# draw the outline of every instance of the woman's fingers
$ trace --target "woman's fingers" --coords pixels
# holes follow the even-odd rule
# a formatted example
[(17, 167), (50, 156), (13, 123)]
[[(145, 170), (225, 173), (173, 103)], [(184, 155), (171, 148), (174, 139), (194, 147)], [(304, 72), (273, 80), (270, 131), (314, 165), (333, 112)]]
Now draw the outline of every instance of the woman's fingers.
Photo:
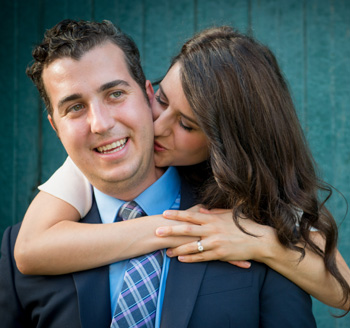
[(232, 213), (232, 210), (224, 209), (213, 209), (209, 210), (203, 207), (200, 207), (199, 210), (200, 213), (211, 214), (219, 214), (228, 213)]
[[(182, 245), (172, 249), (168, 249), (167, 251), (167, 255), (170, 257), (173, 257), (185, 255), (200, 253), (198, 255), (202, 254), (205, 248), (205, 247), (202, 240), (193, 242)], [(203, 247), (203, 251), (199, 251), (199, 246), (201, 246)], [(198, 241), (200, 242), (198, 245)]]
[[(198, 252), (193, 254), (183, 255), (178, 256), (178, 260), (181, 262), (187, 263), (191, 263), (207, 261), (217, 260), (217, 256), (216, 252), (212, 250), (207, 250), (209, 251)], [(238, 267), (245, 269), (247, 269), (251, 267), (251, 263), (248, 261), (226, 261), (229, 263)]]
[(186, 210), (188, 211), (195, 212), (199, 212), (204, 208), (203, 205), (200, 204), (196, 205)]
[[(198, 242), (194, 242), (181, 246), (180, 246), (175, 249), (168, 249), (166, 254), (170, 257), (177, 257), (180, 262), (190, 263), (207, 261), (218, 260), (218, 257), (216, 252), (210, 249), (206, 250), (203, 242), (201, 239), (201, 246), (203, 246), (203, 251), (198, 251)], [(231, 264), (244, 269), (247, 269), (251, 267), (251, 263), (248, 261), (227, 261)], [(178, 255), (180, 254), (187, 254), (185, 255)]]
[(198, 236), (198, 239), (200, 239), (199, 236), (205, 236), (206, 234), (206, 228), (202, 226), (198, 225), (188, 224), (183, 224), (181, 225), (177, 225), (160, 227), (156, 229), (156, 235), (160, 237), (179, 236)]
[(170, 210), (166, 210), (168, 211), (163, 212), (163, 217), (167, 218), (168, 219), (177, 220), (181, 221), (188, 222), (199, 225), (205, 223), (208, 219), (208, 215), (206, 214), (201, 213), (193, 211), (188, 211)]
[(241, 268), (247, 269), (251, 267), (251, 263), (248, 261), (229, 261), (227, 262), (233, 265), (237, 266)]
[[(191, 263), (209, 261), (216, 260), (215, 253), (212, 251), (207, 251), (207, 252), (185, 255), (178, 256), (178, 260), (181, 262), (187, 263)], [(231, 264), (244, 269), (248, 269), (251, 267), (251, 263), (248, 261), (229, 261), (227, 262)]]
[[(199, 212), (171, 211), (165, 211), (165, 217), (178, 220), (178, 224), (174, 225), (161, 227), (156, 230), (156, 235), (163, 237), (169, 237), (188, 236), (198, 238), (197, 241), (185, 244), (174, 248), (168, 249), (167, 254), (172, 257), (178, 257), (181, 262), (197, 262), (215, 260), (227, 261), (234, 265), (244, 268), (250, 268), (250, 263), (242, 260), (259, 259), (259, 254), (261, 247), (260, 238), (255, 237), (264, 235), (266, 227), (257, 224), (247, 219), (239, 220), (244, 229), (254, 234), (254, 236), (252, 236), (241, 231), (234, 222), (230, 211), (224, 211), (216, 214), (210, 213), (203, 213)], [(198, 246), (197, 242), (199, 239), (203, 248), (203, 252)]]

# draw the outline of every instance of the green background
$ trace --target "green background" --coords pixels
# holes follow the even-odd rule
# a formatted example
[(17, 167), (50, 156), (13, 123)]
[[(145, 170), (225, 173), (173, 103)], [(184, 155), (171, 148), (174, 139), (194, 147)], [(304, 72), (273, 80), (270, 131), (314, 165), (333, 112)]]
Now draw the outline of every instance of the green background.
[[(46, 180), (63, 161), (66, 155), (59, 141), (47, 122), (45, 110), (32, 83), (25, 75), (25, 68), (31, 60), (31, 50), (41, 39), (45, 30), (65, 18), (102, 20), (109, 19), (133, 37), (141, 50), (143, 65), (148, 78), (152, 81), (163, 76), (171, 58), (177, 51), (186, 38), (202, 28), (213, 25), (230, 24), (244, 32), (248, 32), (271, 47), (276, 55), (290, 85), (300, 120), (318, 165), (322, 177), (342, 193), (350, 201), (350, 43), (350, 2), (346, 0), (236, 0), (188, 0), (124, 0), (1, 0), (0, 21), (1, 40), (0, 55), (0, 87), (2, 98), (0, 126), (0, 202), (0, 238), (6, 227), (21, 220), (29, 203), (35, 194), (37, 185)], [(336, 191), (329, 205), (340, 227), (340, 239), (339, 248), (347, 262), (350, 263), (349, 233), (350, 225), (346, 202)], [(333, 319), (330, 314), (331, 309), (314, 300), (314, 311), (319, 327), (350, 327), (350, 316), (340, 319)]]

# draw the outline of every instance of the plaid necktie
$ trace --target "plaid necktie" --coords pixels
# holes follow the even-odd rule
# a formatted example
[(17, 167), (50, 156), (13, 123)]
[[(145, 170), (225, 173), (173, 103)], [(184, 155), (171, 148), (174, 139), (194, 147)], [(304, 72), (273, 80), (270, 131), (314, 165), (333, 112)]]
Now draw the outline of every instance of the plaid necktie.
[[(132, 259), (128, 262), (124, 278), (122, 289), (118, 299), (117, 306), (111, 324), (111, 328), (141, 327), (154, 327), (156, 313), (157, 299), (163, 260), (163, 255), (161, 249), (152, 253), (140, 256)], [(124, 220), (127, 220), (146, 215), (136, 202), (132, 201), (124, 204), (119, 211), (118, 216)]]

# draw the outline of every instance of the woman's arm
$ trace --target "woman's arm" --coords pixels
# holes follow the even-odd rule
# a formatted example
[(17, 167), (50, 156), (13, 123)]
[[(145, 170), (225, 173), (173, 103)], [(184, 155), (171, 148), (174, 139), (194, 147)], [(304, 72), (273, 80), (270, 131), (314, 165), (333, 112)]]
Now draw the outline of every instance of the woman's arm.
[[(291, 250), (281, 246), (276, 238), (271, 240), (270, 244), (262, 255), (263, 262), (270, 267), (292, 281), (311, 295), (322, 302), (330, 306), (348, 311), (350, 304), (349, 300), (345, 305), (343, 302), (343, 293), (339, 284), (326, 268), (323, 259), (310, 249), (305, 248), (305, 258), (299, 262), (300, 253)], [(336, 260), (338, 269), (349, 284), (350, 282), (350, 269), (337, 249)], [(311, 239), (322, 249), (325, 243), (323, 237), (317, 232), (311, 232)], [(263, 239), (267, 240), (269, 237), (268, 235)]]
[(180, 224), (175, 222), (167, 222), (160, 216), (147, 217), (129, 221), (110, 224), (85, 224), (77, 222), (81, 217), (85, 216), (91, 207), (92, 201), (92, 191), (90, 183), (75, 165), (68, 156), (65, 162), (44, 185), (38, 188), (42, 190), (35, 198), (28, 209), (22, 224), (15, 246), (15, 257), (18, 268), (24, 274), (61, 274), (88, 269), (112, 263), (126, 258), (130, 258), (162, 248), (177, 246), (188, 241), (188, 237), (179, 238), (173, 237), (163, 240), (155, 236), (155, 229), (161, 225), (168, 224)]
[(15, 248), (15, 257), (18, 268), (23, 274), (61, 274), (88, 269), (112, 263), (123, 259), (130, 258), (156, 250), (168, 247), (174, 247), (199, 238), (187, 237), (172, 237), (164, 239), (155, 235), (156, 228), (165, 224), (179, 224), (178, 222), (165, 220), (161, 215), (141, 218), (134, 220), (109, 224), (86, 224), (77, 222), (80, 218), (78, 211), (72, 206), (64, 201), (44, 192), (40, 192), (33, 201), (27, 211), (18, 236)]
[[(193, 262), (213, 260), (231, 261), (242, 260), (253, 260), (262, 262), (292, 281), (304, 290), (322, 302), (330, 306), (347, 310), (350, 304), (342, 304), (343, 295), (339, 284), (327, 270), (322, 258), (309, 249), (305, 249), (306, 253), (304, 259), (300, 262), (300, 253), (289, 249), (281, 245), (278, 240), (274, 229), (267, 226), (260, 225), (248, 219), (241, 219), (240, 223), (244, 229), (258, 237), (254, 237), (244, 233), (237, 228), (232, 219), (232, 211), (213, 214), (205, 213), (196, 213), (185, 211), (166, 211), (163, 215), (167, 218), (186, 222), (182, 225), (162, 227), (156, 230), (158, 236), (200, 236), (204, 251), (198, 252), (197, 243), (193, 242), (167, 251), (169, 256), (178, 256), (180, 261), (187, 262)], [(350, 284), (350, 270), (338, 251), (337, 256), (337, 264), (340, 271)], [(322, 248), (324, 244), (323, 238), (316, 232), (311, 232), (313, 240)], [(187, 222), (194, 223), (196, 225), (187, 225)]]

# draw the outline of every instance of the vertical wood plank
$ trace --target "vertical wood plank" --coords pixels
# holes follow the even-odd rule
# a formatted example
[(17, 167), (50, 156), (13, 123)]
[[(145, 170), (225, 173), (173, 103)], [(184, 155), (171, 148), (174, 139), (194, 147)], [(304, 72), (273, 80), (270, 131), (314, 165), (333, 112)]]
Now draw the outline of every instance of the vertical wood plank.
[(214, 1), (196, 1), (197, 6), (196, 9), (196, 30), (201, 30), (205, 28), (213, 26), (228, 25), (232, 26), (237, 29), (244, 33), (249, 32), (250, 22), (250, 12), (251, 0), (241, 0), (235, 1), (219, 0)]
[[(22, 219), (27, 208), (36, 191), (35, 187), (39, 179), (39, 143), (40, 109), (38, 106), (38, 99), (34, 92), (35, 88), (33, 84), (25, 74), (25, 70), (31, 60), (31, 54), (30, 50), (33, 45), (33, 39), (37, 37), (39, 15), (40, 13), (37, 0), (21, 2), (17, 9), (18, 20), (17, 24), (18, 32), (17, 38), (18, 50), (17, 70), (18, 88), (16, 95), (17, 118), (16, 122), (18, 134), (16, 138), (15, 151), (15, 166), (17, 174), (15, 187), (16, 191), (15, 204), (16, 202), (16, 210), (15, 214), (17, 222)], [(27, 13), (33, 9), (33, 14), (29, 15)]]
[(17, 84), (16, 74), (17, 44), (15, 39), (17, 18), (16, 17), (16, 9), (17, 5), (16, 1), (6, 1), (2, 6), (0, 13), (0, 28), (2, 35), (2, 45), (0, 48), (0, 88), (3, 99), (1, 111), (0, 130), (0, 161), (1, 165), (0, 176), (0, 197), (1, 201), (0, 212), (0, 239), (2, 236), (3, 232), (8, 225), (15, 223), (15, 218), (14, 214), (15, 210), (15, 180), (16, 176), (14, 164), (15, 142), (15, 123), (16, 113), (15, 96), (17, 89), (16, 82)]
[[(307, 105), (308, 139), (325, 180), (337, 188), (346, 195), (349, 201), (349, 159), (349, 138), (349, 76), (349, 6), (342, 1), (307, 1), (306, 13), (307, 39), (307, 83), (306, 87)], [(314, 301), (314, 306), (318, 327), (322, 328), (331, 327), (350, 327), (350, 316), (340, 319), (332, 318), (328, 313), (328, 307), (318, 301)], [(338, 224), (345, 215), (345, 203), (338, 194), (336, 192), (328, 204)], [(344, 236), (339, 247), (346, 261), (350, 264), (350, 255), (348, 247), (349, 243), (348, 234), (350, 228), (349, 217), (340, 228), (340, 237)]]
[[(61, 18), (68, 18), (78, 20), (94, 20), (94, 7), (95, 1), (93, 0), (74, 0), (73, 4), (72, 1), (67, 1), (67, 10), (66, 17)], [(59, 3), (63, 1), (55, 0)], [(96, 1), (97, 3), (100, 1)]]
[(332, 56), (330, 47), (331, 39), (329, 28), (331, 22), (329, 1), (323, 0), (321, 1), (311, 1), (307, 2), (307, 11), (306, 15), (307, 19), (307, 82), (306, 88), (307, 102), (307, 111), (306, 115), (308, 128), (307, 133), (308, 138), (316, 160), (320, 167), (323, 175), (327, 177), (330, 183), (333, 179), (332, 160), (334, 156), (332, 129), (334, 123), (332, 115), (332, 107), (330, 93), (330, 71), (332, 64)]
[[(319, 167), (321, 174), (325, 180), (335, 186), (337, 185), (335, 174), (344, 164), (336, 163), (338, 149), (337, 144), (337, 111), (335, 99), (339, 99), (337, 95), (338, 91), (335, 88), (335, 82), (337, 78), (335, 74), (335, 65), (337, 65), (334, 48), (335, 43), (334, 34), (335, 28), (342, 36), (344, 32), (336, 26), (334, 19), (334, 1), (321, 0), (323, 1), (313, 1), (307, 2), (306, 9), (306, 43), (307, 47), (306, 82), (305, 88), (306, 100), (306, 110), (307, 136), (312, 150)], [(350, 323), (350, 318), (335, 319), (328, 315), (328, 307), (321, 303), (315, 300), (314, 306), (318, 327), (348, 327)], [(344, 205), (337, 194), (334, 195), (328, 205), (338, 223), (345, 213), (344, 209)], [(339, 49), (338, 58), (346, 59), (345, 54)], [(348, 249), (343, 255), (349, 264), (349, 253)], [(349, 20), (339, 12), (341, 21)], [(339, 203), (339, 207), (334, 206), (334, 202)]]
[[(331, 87), (330, 91), (331, 97), (332, 110), (335, 120), (332, 134), (334, 135), (335, 141), (335, 152), (333, 172), (333, 185), (340, 190), (350, 203), (350, 102), (350, 94), (349, 96), (350, 85), (350, 7), (347, 1), (343, 0), (335, 3), (331, 3), (331, 23), (330, 27), (331, 39), (330, 49), (333, 56), (331, 70)], [(348, 214), (347, 218), (342, 224), (340, 228), (340, 249), (349, 264), (350, 262), (350, 219)], [(332, 209), (336, 216), (338, 223), (342, 220), (346, 212), (346, 203), (339, 195), (332, 204)], [(350, 327), (350, 318), (348, 321)]]
[(282, 1), (275, 0), (271, 1), (263, 1), (253, 0), (251, 8), (251, 30), (253, 35), (262, 43), (268, 45), (274, 53), (283, 72), (289, 84), (291, 93), (294, 101), (301, 124), (305, 127), (305, 118), (304, 90), (305, 78), (304, 67), (305, 63), (304, 54), (304, 20), (303, 1), (298, 0)]
[(116, 20), (118, 16), (119, 10), (119, 5), (120, 1), (110, 0), (101, 0), (99, 1), (93, 1), (93, 8), (92, 19), (98, 21), (105, 20), (103, 19), (109, 20), (115, 23)]
[(177, 1), (165, 0), (160, 2), (153, 0), (145, 0), (145, 14), (144, 37), (145, 42), (143, 52), (143, 60), (146, 77), (152, 81), (162, 78), (165, 74), (169, 66), (171, 58), (177, 54), (185, 40), (193, 34), (194, 30), (194, 7), (192, 1), (181, 0)]

